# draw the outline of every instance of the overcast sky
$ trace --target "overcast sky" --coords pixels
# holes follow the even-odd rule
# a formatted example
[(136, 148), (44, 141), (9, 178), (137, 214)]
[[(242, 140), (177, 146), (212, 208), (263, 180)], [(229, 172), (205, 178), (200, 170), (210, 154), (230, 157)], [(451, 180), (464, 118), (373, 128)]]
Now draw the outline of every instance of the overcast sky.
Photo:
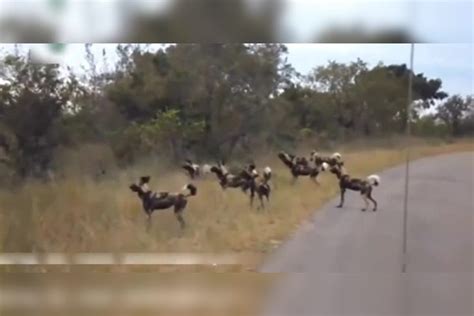
[[(428, 42), (473, 43), (473, 14), (474, 6), (472, 0), (282, 0), (283, 5), (278, 28), (279, 40), (295, 42), (313, 42), (319, 33), (330, 27), (342, 27), (354, 29), (357, 25), (369, 31), (378, 31), (389, 28), (401, 29), (414, 35), (419, 41)], [(0, 20), (9, 16), (15, 16), (27, 20), (33, 20), (40, 23), (47, 23), (54, 27), (58, 36), (57, 42), (108, 42), (103, 38), (114, 38), (123, 33), (126, 27), (125, 18), (131, 11), (145, 13), (156, 12), (165, 13), (172, 0), (65, 0), (60, 7), (53, 5), (59, 1), (33, 0), (0, 0)], [(253, 7), (258, 7), (259, 0), (246, 0)]]
[(309, 42), (308, 37), (313, 39), (318, 30), (323, 30), (330, 26), (352, 26), (359, 25), (370, 31), (378, 30), (386, 28), (395, 28), (402, 29), (412, 34), (419, 40), (424, 42), (455, 43), (473, 43), (473, 14), (474, 6), (472, 0), (334, 0), (330, 1), (324, 0), (288, 0), (284, 16), (284, 26), (292, 30), (294, 35), (299, 38), (303, 38), (302, 42)]

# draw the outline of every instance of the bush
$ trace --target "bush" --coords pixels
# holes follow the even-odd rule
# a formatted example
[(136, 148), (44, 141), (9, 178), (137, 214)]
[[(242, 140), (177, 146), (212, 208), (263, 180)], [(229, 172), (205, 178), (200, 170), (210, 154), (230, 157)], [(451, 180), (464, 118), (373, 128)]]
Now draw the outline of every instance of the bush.
[(56, 174), (56, 176), (69, 178), (80, 177), (88, 177), (99, 178), (115, 172), (117, 169), (116, 159), (112, 150), (109, 146), (101, 144), (84, 144), (73, 148), (59, 148), (55, 153), (53, 160), (53, 169)]

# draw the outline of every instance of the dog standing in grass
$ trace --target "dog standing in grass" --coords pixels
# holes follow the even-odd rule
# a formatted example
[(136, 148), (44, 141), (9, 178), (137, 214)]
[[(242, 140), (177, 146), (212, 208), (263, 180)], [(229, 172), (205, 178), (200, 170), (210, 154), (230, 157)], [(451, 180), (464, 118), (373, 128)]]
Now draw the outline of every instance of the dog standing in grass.
[(148, 184), (150, 180), (150, 176), (140, 177), (138, 184), (131, 184), (130, 189), (138, 195), (142, 202), (143, 209), (147, 216), (147, 229), (151, 228), (151, 216), (154, 210), (162, 210), (174, 207), (174, 212), (182, 230), (185, 228), (185, 221), (183, 217), (183, 213), (187, 205), (187, 198), (197, 194), (197, 188), (192, 184), (188, 184), (183, 187), (183, 192), (177, 193), (172, 193), (164, 192), (154, 193), (149, 189)]
[(319, 184), (318, 176), (321, 172), (326, 171), (329, 166), (326, 162), (322, 162), (319, 166), (315, 161), (312, 166), (308, 163), (294, 163), (295, 160), (293, 156), (288, 154), (284, 152), (279, 152), (278, 157), (289, 169), (293, 178), (293, 183), (295, 183), (298, 177), (303, 176), (309, 176), (314, 183)]
[(264, 199), (264, 197), (267, 201), (268, 204), (270, 198), (271, 188), (269, 183), (271, 179), (272, 175), (272, 171), (270, 167), (266, 166), (263, 170), (263, 176), (259, 179), (256, 180), (255, 185), (255, 192), (256, 192), (260, 202), (260, 206), (261, 208), (265, 208)]
[(334, 167), (336, 164), (343, 163), (342, 156), (340, 153), (336, 152), (332, 154), (332, 155), (328, 157), (322, 156), (317, 152), (313, 150), (310, 155), (310, 161), (314, 162), (317, 166), (319, 166), (326, 162), (329, 166)]
[(211, 173), (211, 165), (205, 164), (199, 165), (195, 163), (188, 159), (187, 159), (181, 167), (184, 169), (190, 178), (193, 179), (204, 177), (206, 175)]
[(264, 198), (266, 198), (268, 203), (269, 200), (271, 189), (269, 184), (272, 174), (271, 168), (267, 166), (263, 170), (261, 177), (254, 163), (250, 163), (240, 174), (240, 176), (246, 179), (246, 183), (243, 188), (244, 192), (250, 191), (250, 205), (253, 206), (253, 201), (256, 193), (259, 199), (260, 203), (259, 207), (264, 208)]

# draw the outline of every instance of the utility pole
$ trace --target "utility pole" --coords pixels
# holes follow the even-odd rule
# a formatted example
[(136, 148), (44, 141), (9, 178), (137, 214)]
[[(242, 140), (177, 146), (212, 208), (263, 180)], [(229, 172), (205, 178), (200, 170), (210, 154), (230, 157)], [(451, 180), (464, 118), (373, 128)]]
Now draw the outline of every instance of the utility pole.
[[(402, 251), (403, 259), (402, 266), (402, 273), (406, 273), (407, 263), (407, 238), (408, 204), (409, 178), (409, 171), (410, 155), (409, 144), (407, 144), (406, 151), (406, 160), (405, 177), (404, 194), (403, 217), (403, 242)], [(410, 50), (410, 65), (409, 74), (408, 91), (407, 106), (406, 110), (407, 112), (406, 133), (407, 141), (408, 143), (411, 132), (411, 122), (412, 100), (412, 94), (413, 76), (414, 70), (413, 66), (414, 62), (414, 43), (411, 43)]]

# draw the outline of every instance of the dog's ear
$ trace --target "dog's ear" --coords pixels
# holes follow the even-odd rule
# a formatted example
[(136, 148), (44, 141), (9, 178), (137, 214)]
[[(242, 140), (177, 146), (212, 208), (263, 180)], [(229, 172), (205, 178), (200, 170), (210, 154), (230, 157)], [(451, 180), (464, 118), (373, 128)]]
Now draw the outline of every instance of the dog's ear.
[(197, 191), (196, 185), (195, 187), (193, 184), (188, 184), (186, 187), (189, 191), (192, 196), (196, 195)]
[(142, 184), (149, 183), (151, 177), (149, 176), (142, 176), (141, 178), (140, 176), (140, 181)]
[(138, 187), (136, 184), (131, 184), (129, 187), (131, 191), (136, 192), (137, 192), (139, 188)]

